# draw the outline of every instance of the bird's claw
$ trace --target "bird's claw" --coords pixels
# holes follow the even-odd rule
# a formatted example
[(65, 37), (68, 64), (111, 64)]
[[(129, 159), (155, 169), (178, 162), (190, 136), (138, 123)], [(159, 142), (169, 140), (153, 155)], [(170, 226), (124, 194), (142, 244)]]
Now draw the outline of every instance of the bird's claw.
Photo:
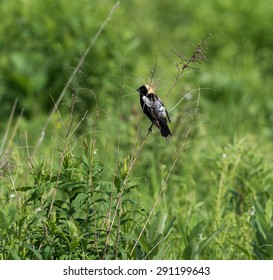
[(153, 124), (148, 128), (148, 133), (146, 134), (152, 134), (152, 130)]

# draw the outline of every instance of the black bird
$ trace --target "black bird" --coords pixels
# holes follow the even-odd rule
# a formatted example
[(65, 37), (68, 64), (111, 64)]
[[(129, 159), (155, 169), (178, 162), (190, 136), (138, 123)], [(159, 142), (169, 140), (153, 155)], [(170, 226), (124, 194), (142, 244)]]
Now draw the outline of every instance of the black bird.
[(167, 124), (167, 119), (170, 123), (171, 122), (167, 111), (164, 105), (161, 101), (159, 97), (155, 94), (153, 88), (148, 85), (144, 85), (137, 89), (140, 95), (140, 103), (143, 111), (148, 117), (152, 122), (152, 124), (150, 128), (149, 127), (149, 132), (153, 131), (152, 130), (152, 126), (155, 125), (160, 131), (162, 136), (165, 137), (172, 136), (172, 135)]

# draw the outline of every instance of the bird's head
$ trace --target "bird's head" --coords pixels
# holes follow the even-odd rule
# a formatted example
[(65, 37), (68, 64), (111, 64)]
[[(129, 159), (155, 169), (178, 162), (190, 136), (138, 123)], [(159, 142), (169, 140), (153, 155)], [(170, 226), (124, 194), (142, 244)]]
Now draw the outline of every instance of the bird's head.
[(154, 92), (153, 88), (149, 85), (144, 85), (140, 87), (136, 90), (140, 93), (138, 94), (140, 94), (144, 96), (147, 96), (149, 94), (154, 93)]

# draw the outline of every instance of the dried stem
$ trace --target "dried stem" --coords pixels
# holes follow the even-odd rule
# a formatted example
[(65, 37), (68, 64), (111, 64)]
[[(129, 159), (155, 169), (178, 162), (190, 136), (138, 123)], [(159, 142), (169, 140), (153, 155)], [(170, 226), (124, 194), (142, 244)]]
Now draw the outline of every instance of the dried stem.
[(198, 99), (197, 101), (195, 110), (189, 126), (185, 137), (175, 158), (163, 183), (157, 198), (146, 220), (134, 245), (130, 253), (131, 257), (140, 239), (143, 234), (146, 227), (151, 218), (151, 217), (155, 210), (159, 201), (160, 201), (162, 195), (166, 190), (166, 186), (171, 174), (172, 174), (174, 168), (181, 155), (184, 150), (186, 144), (191, 131), (193, 127), (194, 121), (198, 114), (198, 110), (200, 98), (200, 91), (199, 89)]
[(59, 97), (56, 102), (55, 106), (52, 109), (44, 125), (41, 130), (40, 136), (32, 153), (31, 157), (33, 157), (36, 153), (43, 140), (44, 139), (46, 130), (53, 115), (64, 97), (74, 78), (77, 74), (81, 68), (87, 56), (104, 29), (108, 22), (110, 21), (113, 14), (120, 3), (120, 1), (117, 1), (112, 8), (110, 12), (105, 20), (102, 24), (99, 29), (95, 35), (91, 40), (87, 48), (81, 58), (78, 64), (68, 80)]
[(207, 43), (207, 39), (211, 37), (212, 35), (210, 34), (207, 36), (196, 45), (193, 53), (190, 58), (185, 57), (184, 55), (179, 52), (175, 50), (172, 50), (173, 53), (176, 54), (180, 61), (175, 63), (175, 65), (177, 69), (177, 74), (175, 78), (173, 83), (169, 89), (166, 96), (167, 99), (173, 89), (174, 89), (183, 73), (191, 68), (191, 64), (197, 63), (200, 64), (204, 62), (210, 61), (207, 59), (207, 49), (208, 51)]

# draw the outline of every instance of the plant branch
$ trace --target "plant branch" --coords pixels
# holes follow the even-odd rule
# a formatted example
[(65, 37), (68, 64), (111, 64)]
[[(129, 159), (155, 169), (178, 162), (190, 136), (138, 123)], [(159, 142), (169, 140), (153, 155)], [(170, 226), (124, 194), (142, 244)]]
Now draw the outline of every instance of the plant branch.
[(130, 253), (131, 257), (135, 249), (149, 221), (156, 208), (158, 203), (160, 200), (162, 195), (166, 190), (166, 186), (170, 176), (172, 173), (174, 168), (182, 153), (187, 142), (187, 140), (192, 130), (194, 121), (198, 114), (199, 103), (200, 99), (200, 88), (199, 90), (198, 99), (197, 101), (195, 110), (186, 134), (184, 139), (176, 156), (162, 185), (160, 191), (154, 204), (149, 214), (135, 243)]

